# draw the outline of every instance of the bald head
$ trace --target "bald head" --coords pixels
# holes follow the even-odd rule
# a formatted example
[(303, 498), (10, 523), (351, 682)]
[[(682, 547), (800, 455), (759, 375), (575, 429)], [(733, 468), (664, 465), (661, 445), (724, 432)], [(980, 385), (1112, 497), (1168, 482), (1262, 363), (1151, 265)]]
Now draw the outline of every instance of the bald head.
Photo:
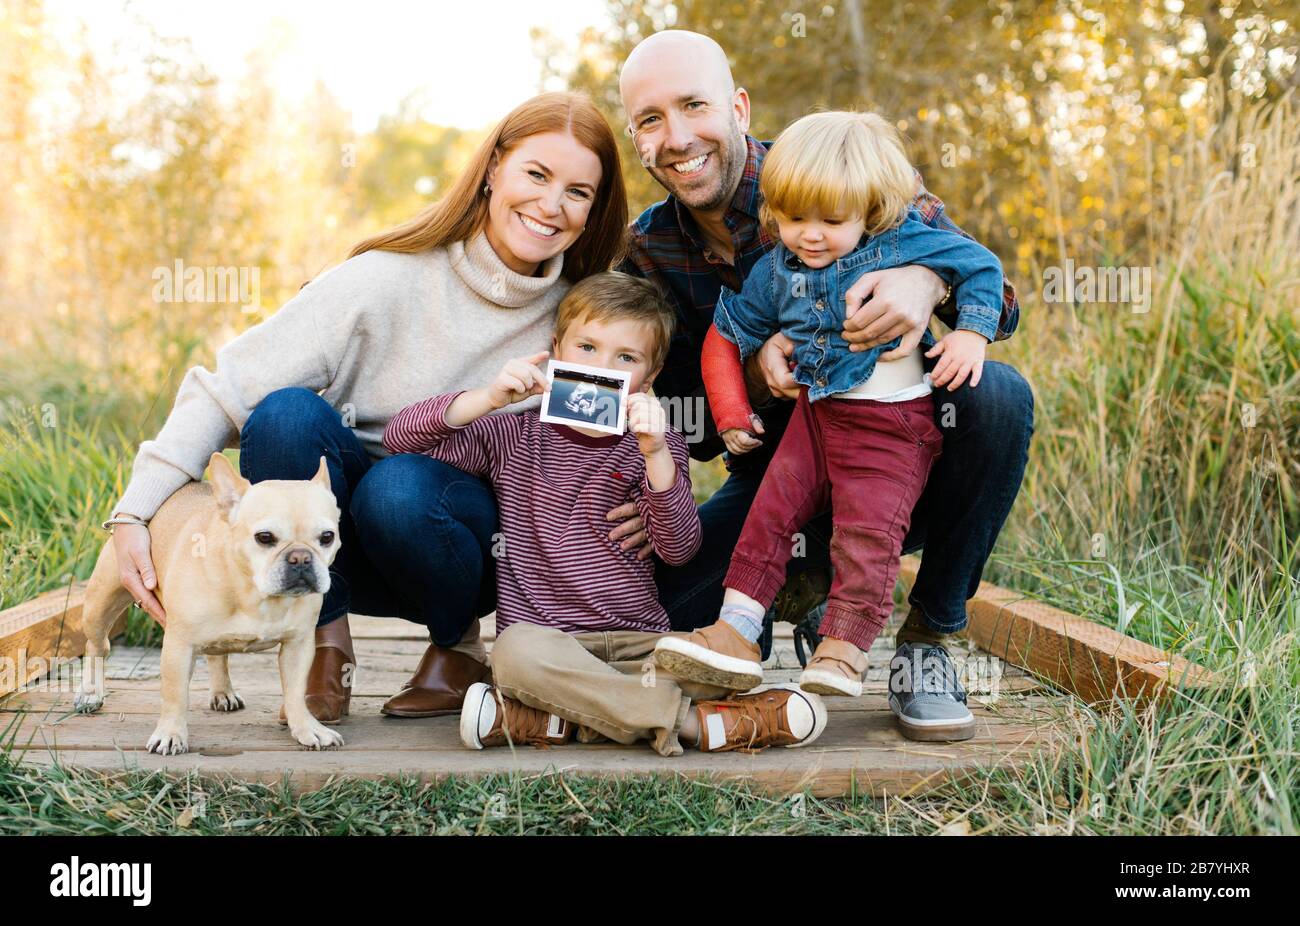
[(745, 137), (749, 124), (749, 100), (746, 91), (736, 88), (724, 50), (710, 37), (683, 30), (668, 30), (648, 36), (631, 51), (620, 74), (620, 93), (641, 164), (670, 193), (676, 196), (690, 209), (705, 213), (717, 210), (730, 201), (740, 182), (748, 150)]
[[(620, 75), (620, 91), (625, 108), (629, 102), (629, 89), (635, 89), (647, 80), (655, 81), (670, 73), (687, 74), (703, 89), (728, 99), (736, 88), (725, 52), (719, 44), (708, 36), (684, 30), (667, 30), (651, 35), (635, 46), (625, 62)], [(634, 113), (628, 109), (628, 118), (634, 118)]]

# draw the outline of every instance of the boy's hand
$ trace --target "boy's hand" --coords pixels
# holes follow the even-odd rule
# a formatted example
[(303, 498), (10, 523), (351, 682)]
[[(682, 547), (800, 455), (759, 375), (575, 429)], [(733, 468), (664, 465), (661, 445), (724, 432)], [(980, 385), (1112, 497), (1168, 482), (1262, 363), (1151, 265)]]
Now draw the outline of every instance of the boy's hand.
[(981, 377), (988, 341), (982, 334), (960, 328), (949, 333), (926, 353), (926, 357), (941, 357), (931, 374), (931, 384), (936, 387), (947, 385), (948, 391), (954, 391), (964, 383), (969, 374), (971, 388), (977, 387)]
[(627, 428), (637, 436), (640, 451), (644, 457), (662, 450), (666, 445), (665, 432), (667, 426), (666, 415), (660, 403), (644, 392), (638, 392), (628, 395), (627, 418)]
[(744, 454), (762, 446), (763, 442), (754, 435), (764, 434), (764, 427), (760, 417), (756, 414), (750, 414), (751, 430), (738, 428), (726, 429), (721, 434), (728, 451), (734, 455)]
[(543, 351), (528, 357), (508, 360), (492, 383), (487, 388), (488, 400), (493, 409), (499, 409), (523, 400), (534, 395), (541, 395), (545, 391), (546, 375), (538, 365), (549, 356), (549, 351)]

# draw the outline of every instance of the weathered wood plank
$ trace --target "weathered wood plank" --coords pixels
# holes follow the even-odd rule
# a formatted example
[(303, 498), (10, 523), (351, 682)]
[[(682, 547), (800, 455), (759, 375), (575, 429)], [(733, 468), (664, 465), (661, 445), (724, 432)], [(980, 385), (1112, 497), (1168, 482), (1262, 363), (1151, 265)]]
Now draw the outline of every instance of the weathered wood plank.
[[(424, 651), (424, 644), (385, 638), (362, 638), (355, 642), (361, 666), (354, 677), (354, 697), (388, 697), (401, 689)], [(965, 652), (961, 647), (953, 647), (953, 662), (966, 679), (972, 697), (995, 700), (1002, 695), (1034, 690), (1042, 686), (1022, 671), (983, 654)], [(157, 709), (158, 649), (114, 646), (106, 666), (109, 706), (123, 705), (122, 693), (139, 688), (150, 690), (152, 709)], [(275, 698), (277, 704), (281, 685), (273, 667), (277, 655), (272, 651), (260, 654), (235, 654), (230, 657), (230, 671), (237, 691), (248, 700)], [(60, 680), (46, 679), (31, 684), (21, 696), (29, 708), (52, 708), (60, 691), (68, 692), (67, 707), (80, 675), (80, 665), (74, 662)], [(885, 695), (888, 690), (889, 670), (888, 657), (892, 652), (892, 641), (885, 641), (873, 650), (874, 662), (863, 684), (867, 695)], [(788, 643), (778, 642), (771, 660), (765, 665), (767, 682), (796, 682), (800, 672)], [(192, 704), (206, 704), (208, 686), (206, 660), (197, 660), (191, 684)], [(401, 653), (389, 652), (395, 644), (412, 647)], [(126, 709), (145, 712), (144, 707)]]
[[(140, 682), (110, 683), (102, 716), (127, 714), (157, 717), (161, 705), (157, 687), (146, 687)], [(22, 712), (38, 716), (49, 715), (54, 718), (72, 713), (73, 694), (28, 689), (10, 696), (0, 703), (0, 715)], [(258, 692), (236, 685), (247, 706), (239, 714), (245, 718), (277, 718), (280, 702), (279, 689)], [(1023, 710), (1048, 704), (1059, 705), (1062, 697), (1029, 693), (1010, 692), (1003, 690), (997, 699), (973, 699), (972, 710), (976, 704), (991, 711), (1004, 703)], [(887, 711), (886, 692), (868, 690), (861, 699), (827, 698), (827, 710), (832, 713), (863, 712), (873, 710)], [(392, 695), (389, 691), (368, 692), (360, 691), (352, 696), (349, 716), (379, 715), (379, 707)], [(191, 688), (191, 717), (207, 713), (208, 693), (206, 686)]]
[(404, 774), (435, 781), (450, 776), (473, 777), (514, 772), (530, 775), (553, 771), (595, 776), (684, 774), (718, 780), (745, 780), (770, 793), (785, 794), (809, 788), (815, 796), (840, 796), (854, 792), (880, 796), (936, 786), (953, 778), (980, 773), (1003, 763), (1024, 762), (1042, 743), (1028, 740), (1013, 744), (982, 744), (961, 749), (895, 747), (874, 749), (770, 750), (754, 755), (734, 753), (703, 755), (692, 750), (674, 759), (662, 758), (648, 748), (610, 745), (568, 746), (551, 749), (435, 750), (345, 749), (322, 752), (242, 751), (232, 755), (205, 755), (199, 752), (167, 757), (137, 752), (118, 752), (106, 749), (30, 750), (22, 760), (39, 765), (58, 761), (87, 770), (109, 773), (130, 769), (182, 771), (198, 770), (202, 774), (271, 784), (286, 780), (298, 790), (312, 790), (337, 777), (376, 779)]
[[(1140, 703), (1165, 695), (1174, 687), (1202, 687), (1218, 683), (1213, 673), (1182, 658), (1101, 625), (983, 581), (969, 603), (966, 636), (986, 652), (1027, 669), (1094, 705), (1122, 697)], [(909, 589), (919, 572), (920, 559), (914, 556), (903, 557), (900, 577)]]
[[(44, 675), (57, 660), (79, 657), (84, 653), (85, 640), (81, 625), (81, 613), (85, 592), (85, 583), (76, 583), (45, 593), (31, 600), (0, 612), (0, 696), (10, 693), (33, 679)], [(118, 633), (125, 628), (125, 614), (114, 625), (113, 632)]]
[[(94, 715), (22, 715), (14, 743), (38, 748), (141, 751), (158, 721), (157, 713), (119, 713), (107, 709)], [(278, 705), (275, 710), (263, 708), (250, 715), (247, 710), (226, 714), (209, 711), (205, 707), (191, 711), (188, 722), (191, 750), (300, 752), (300, 747), (277, 721)], [(463, 749), (458, 737), (458, 718), (396, 719), (374, 714), (350, 715), (337, 728), (346, 740), (345, 749), (405, 751)], [(899, 736), (884, 699), (867, 699), (866, 709), (835, 711), (836, 719), (817, 742), (806, 749), (809, 756), (831, 749), (901, 748), (910, 744)], [(973, 740), (938, 748), (955, 750), (953, 756), (973, 748), (1015, 741), (1034, 733), (1046, 722), (994, 715), (982, 709), (976, 711), (977, 733)]]
[[(774, 794), (809, 788), (820, 797), (856, 792), (878, 795), (924, 789), (1004, 763), (1024, 763), (1037, 749), (1055, 749), (1076, 725), (1059, 722), (1070, 700), (1049, 693), (1034, 679), (992, 657), (954, 646), (954, 660), (993, 674), (997, 686), (971, 698), (978, 729), (974, 740), (949, 744), (911, 743), (900, 736), (886, 702), (888, 665), (894, 646), (887, 630), (873, 648), (864, 698), (826, 698), (833, 720), (820, 741), (806, 749), (706, 756), (690, 751), (680, 759), (663, 759), (646, 746), (572, 745), (551, 750), (466, 750), (459, 744), (456, 717), (405, 720), (383, 717), (378, 709), (408, 678), (428, 643), (424, 628), (396, 619), (351, 616), (359, 666), (351, 713), (338, 728), (348, 741), (344, 748), (320, 754), (300, 748), (277, 722), (281, 693), (274, 652), (231, 656), (231, 676), (248, 707), (231, 714), (208, 711), (206, 663), (198, 659), (191, 688), (190, 753), (175, 757), (153, 756), (142, 751), (158, 717), (157, 650), (116, 646), (106, 670), (109, 692), (103, 711), (94, 715), (75, 715), (71, 709), (75, 683), (47, 678), (0, 700), (0, 727), (17, 718), (24, 761), (46, 764), (56, 761), (107, 774), (124, 768), (198, 770), (203, 774), (270, 783), (286, 778), (294, 788), (313, 788), (336, 776), (375, 778), (406, 772), (427, 780), (453, 775), (478, 776), (512, 770), (533, 776), (551, 769), (590, 775), (682, 774), (713, 779), (744, 779)], [(768, 662), (767, 682), (792, 681), (799, 676), (787, 625), (778, 625), (773, 658)], [(481, 627), (490, 638), (491, 621)]]

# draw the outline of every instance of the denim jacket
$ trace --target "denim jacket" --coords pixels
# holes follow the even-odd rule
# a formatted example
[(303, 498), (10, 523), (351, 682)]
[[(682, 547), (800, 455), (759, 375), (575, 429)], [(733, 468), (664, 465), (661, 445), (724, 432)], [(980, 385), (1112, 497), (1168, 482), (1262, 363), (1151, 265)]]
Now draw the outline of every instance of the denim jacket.
[[(915, 207), (910, 207), (903, 223), (875, 236), (865, 236), (853, 251), (824, 268), (811, 269), (781, 243), (764, 255), (749, 273), (739, 294), (724, 287), (717, 302), (713, 321), (721, 334), (740, 348), (742, 360), (757, 351), (770, 336), (781, 330), (794, 342), (795, 380), (809, 388), (809, 402), (857, 387), (871, 376), (879, 355), (900, 345), (901, 337), (867, 351), (851, 352), (841, 333), (845, 320), (845, 292), (866, 272), (908, 265), (926, 266), (953, 287), (958, 310), (957, 327), (978, 332), (992, 342), (996, 334), (1003, 298), (1003, 272), (998, 258), (974, 240), (926, 224)], [(936, 343), (927, 329), (922, 338), (923, 350)]]

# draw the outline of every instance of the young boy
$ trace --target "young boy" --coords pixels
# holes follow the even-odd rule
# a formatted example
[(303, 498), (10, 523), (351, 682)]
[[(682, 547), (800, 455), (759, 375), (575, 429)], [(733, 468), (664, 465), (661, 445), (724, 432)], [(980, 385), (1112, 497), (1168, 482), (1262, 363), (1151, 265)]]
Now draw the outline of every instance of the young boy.
[(385, 428), (384, 445), (393, 452), (423, 452), (491, 481), (499, 504), (502, 536), (498, 554), (498, 637), (491, 656), (495, 686), (477, 683), (466, 694), (460, 722), (461, 739), (469, 748), (525, 743), (548, 745), (607, 738), (626, 744), (645, 739), (663, 756), (681, 755), (684, 744), (711, 751), (811, 744), (825, 727), (826, 714), (818, 696), (786, 686), (716, 702), (723, 689), (681, 682), (654, 667), (651, 653), (670, 627), (653, 582), (653, 562), (609, 539), (605, 512), (629, 501), (637, 503), (654, 551), (670, 565), (688, 561), (700, 547), (701, 527), (690, 487), (687, 450), (683, 436), (667, 427), (663, 408), (647, 394), (667, 355), (675, 317), (650, 281), (610, 271), (583, 279), (566, 294), (558, 309), (552, 352), (560, 360), (625, 371), (630, 375), (626, 433), (618, 435), (542, 421), (536, 409), (514, 414), (489, 414), (544, 391), (546, 352), (508, 362), (489, 386), (429, 398), (398, 413)]
[[(926, 225), (912, 205), (916, 177), (893, 125), (875, 113), (823, 112), (801, 118), (780, 135), (765, 161), (760, 182), (765, 220), (782, 242), (753, 266), (740, 293), (723, 291), (702, 354), (704, 381), (717, 427), (731, 454), (745, 453), (759, 445), (763, 427), (747, 400), (741, 362), (779, 330), (794, 342), (795, 378), (802, 386), (793, 418), (768, 468), (732, 556), (718, 622), (687, 636), (660, 641), (655, 662), (678, 677), (744, 691), (762, 681), (757, 642), (764, 614), (786, 577), (794, 533), (821, 510), (833, 508), (831, 557), (835, 575), (820, 631), (823, 638), (800, 679), (802, 691), (859, 697), (867, 665), (867, 652), (893, 609), (892, 593), (909, 518), (942, 447), (929, 380), (917, 354), (889, 364), (876, 359), (900, 340), (855, 353), (842, 338), (846, 290), (866, 272), (909, 264), (926, 266), (944, 278), (956, 292), (959, 324), (927, 353), (940, 358), (935, 374), (952, 369), (952, 389), (969, 379), (975, 387), (999, 314), (1003, 276), (998, 258), (974, 241)], [(917, 733), (933, 739), (962, 739), (974, 734), (974, 725), (939, 720)]]

